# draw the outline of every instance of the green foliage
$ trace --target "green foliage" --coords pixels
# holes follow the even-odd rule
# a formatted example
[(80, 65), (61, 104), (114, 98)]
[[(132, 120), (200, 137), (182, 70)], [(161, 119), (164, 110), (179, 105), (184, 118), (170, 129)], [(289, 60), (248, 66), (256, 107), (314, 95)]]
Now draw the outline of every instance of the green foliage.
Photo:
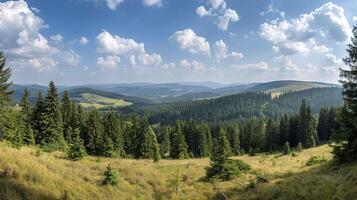
[(169, 156), (170, 152), (171, 145), (170, 142), (170, 130), (168, 126), (164, 126), (166, 127), (163, 127), (162, 140), (160, 147), (160, 154), (162, 158), (167, 158)]
[(323, 163), (327, 162), (325, 161), (327, 160), (323, 157), (315, 156), (310, 157), (308, 160), (307, 160), (305, 165), (307, 166), (311, 166)]
[(301, 142), (299, 142), (296, 148), (297, 153), (298, 152), (301, 152), (302, 150), (302, 146)]
[(286, 155), (290, 154), (291, 150), (290, 151), (290, 146), (289, 142), (285, 142), (283, 146), (283, 153)]
[(348, 68), (345, 70), (340, 68), (340, 76), (341, 78), (340, 83), (342, 83), (344, 104), (340, 111), (338, 115), (338, 121), (340, 125), (333, 139), (335, 143), (334, 153), (339, 160), (344, 162), (347, 161), (353, 161), (357, 159), (357, 99), (356, 97), (357, 87), (356, 83), (357, 79), (356, 75), (357, 73), (357, 67), (356, 63), (357, 55), (357, 26), (353, 27), (351, 42), (347, 48), (347, 55), (344, 61)]
[(68, 159), (76, 161), (82, 159), (86, 154), (86, 153), (85, 149), (83, 145), (83, 141), (80, 137), (80, 133), (78, 127), (76, 130), (75, 128), (73, 135), (72, 133), (72, 138), (73, 138), (71, 142), (67, 151)]
[(240, 160), (232, 160), (228, 158), (230, 153), (228, 148), (229, 144), (226, 137), (226, 132), (222, 129), (220, 129), (219, 134), (215, 141), (215, 143), (211, 157), (211, 165), (207, 168), (206, 169), (206, 178), (209, 179), (215, 178), (217, 179), (224, 180), (222, 181), (230, 180), (237, 176), (241, 173), (245, 171), (250, 170), (250, 166), (242, 161)]
[(113, 185), (113, 186), (117, 185), (119, 181), (118, 182), (118, 178), (116, 172), (111, 168), (110, 163), (107, 167), (105, 172), (104, 173), (104, 177), (103, 184), (106, 185)]
[(182, 159), (189, 158), (188, 150), (188, 146), (185, 140), (184, 133), (183, 135), (181, 123), (182, 122), (178, 121), (177, 120), (175, 128), (172, 134), (171, 135), (171, 146), (170, 157), (176, 159)]
[(303, 99), (301, 105), (300, 109), (299, 126), (298, 133), (299, 141), (301, 141), (303, 146), (306, 148), (312, 147), (316, 145), (317, 141), (316, 142), (317, 137), (316, 128), (316, 122), (312, 115), (310, 108), (307, 104), (305, 99)]

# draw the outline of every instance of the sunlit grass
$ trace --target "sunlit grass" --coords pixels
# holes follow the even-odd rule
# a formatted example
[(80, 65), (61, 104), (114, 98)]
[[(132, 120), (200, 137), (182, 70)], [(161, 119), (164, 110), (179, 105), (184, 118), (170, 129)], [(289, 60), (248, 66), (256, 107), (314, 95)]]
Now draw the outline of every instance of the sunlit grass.
[[(229, 182), (204, 182), (199, 179), (205, 175), (205, 167), (209, 165), (209, 159), (171, 160), (162, 160), (158, 163), (148, 160), (141, 160), (89, 157), (77, 162), (66, 160), (64, 154), (60, 152), (50, 153), (40, 153), (34, 148), (25, 147), (18, 149), (8, 147), (4, 144), (0, 144), (0, 170), (9, 167), (15, 171), (13, 176), (0, 178), (0, 199), (57, 199), (67, 193), (74, 199), (205, 199), (214, 198), (217, 194), (226, 194), (231, 199), (269, 199), (277, 197), (284, 199), (288, 199), (297, 192), (305, 195), (315, 187), (320, 191), (314, 192), (317, 195), (327, 189), (325, 199), (339, 193), (342, 198), (356, 190), (356, 186), (346, 189), (341, 187), (345, 176), (349, 175), (351, 180), (356, 181), (357, 177), (357, 165), (345, 166), (334, 172), (330, 172), (330, 167), (320, 168), (321, 164), (309, 168), (304, 164), (312, 156), (322, 156), (328, 161), (332, 159), (331, 148), (326, 145), (306, 150), (296, 156), (275, 154), (270, 155), (260, 154), (256, 156), (244, 156), (234, 157), (243, 160), (252, 166), (252, 172)], [(103, 174), (106, 167), (109, 163), (119, 176), (119, 184), (115, 186), (102, 186)], [(265, 174), (271, 181), (257, 188), (245, 189), (256, 174)], [(331, 190), (332, 184), (340, 183), (340, 190), (336, 189)]]

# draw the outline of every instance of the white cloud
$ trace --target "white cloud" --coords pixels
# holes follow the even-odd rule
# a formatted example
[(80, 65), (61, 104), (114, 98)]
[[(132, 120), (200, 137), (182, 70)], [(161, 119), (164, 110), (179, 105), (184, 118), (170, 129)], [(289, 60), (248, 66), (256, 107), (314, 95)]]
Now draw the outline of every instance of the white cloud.
[(101, 67), (104, 70), (112, 70), (116, 69), (119, 62), (120, 62), (120, 58), (116, 56), (107, 56), (103, 57), (98, 57), (97, 61), (97, 65)]
[(140, 53), (145, 53), (144, 47), (144, 43), (137, 43), (135, 40), (131, 39), (126, 39), (116, 35), (112, 35), (108, 32), (106, 31), (101, 32), (96, 38), (98, 45), (98, 49), (101, 53), (117, 55), (133, 54)]
[(268, 65), (266, 62), (261, 61), (261, 62), (250, 64), (239, 64), (241, 65), (236, 64), (229, 66), (233, 69), (238, 70), (236, 71), (247, 70), (254, 70), (265, 71), (269, 70)]
[(150, 54), (146, 53), (143, 43), (139, 43), (132, 39), (128, 39), (115, 35), (113, 35), (106, 31), (101, 32), (96, 38), (98, 46), (98, 51), (103, 54), (113, 56), (120, 56), (127, 57), (130, 64), (134, 67), (139, 68), (145, 66), (157, 66), (161, 64), (162, 60), (161, 56), (158, 54)]
[(27, 3), (22, 0), (17, 1), (8, 1), (0, 4), (0, 47), (9, 57), (9, 62), (11, 62), (13, 67), (19, 69), (26, 69), (31, 67), (38, 71), (44, 71), (55, 70), (58, 65), (63, 66), (71, 64), (79, 64), (79, 56), (72, 50), (65, 49), (64, 47), (61, 48), (53, 45), (60, 43), (64, 38), (60, 35), (54, 35), (50, 37), (51, 41), (55, 41), (51, 45), (47, 38), (40, 33), (40, 30), (48, 27), (42, 19), (35, 14), (33, 10), (29, 8)]
[(57, 43), (62, 42), (64, 38), (63, 37), (62, 35), (58, 34), (50, 36), (50, 39)]
[(117, 10), (115, 9), (125, 0), (106, 0), (106, 5), (107, 5), (109, 9), (113, 10)]
[(172, 62), (171, 63), (167, 63), (162, 65), (161, 68), (169, 70), (171, 69), (175, 69), (176, 68), (176, 64)]
[(79, 43), (83, 45), (86, 45), (89, 41), (86, 37), (82, 37), (79, 39)]
[(236, 11), (229, 8), (227, 10), (226, 8), (224, 15), (220, 16), (219, 16), (218, 20), (217, 25), (219, 29), (225, 31), (227, 30), (229, 25), (231, 22), (235, 22), (239, 21), (239, 16), (236, 12)]
[(191, 62), (185, 59), (184, 59), (180, 61), (180, 66), (187, 68), (185, 69), (196, 70), (201, 70), (205, 69), (205, 68), (204, 64), (199, 62), (195, 60), (194, 60)]
[(211, 15), (211, 11), (207, 10), (206, 9), (204, 6), (199, 6), (198, 8), (197, 6), (196, 13), (199, 17), (209, 16)]
[(274, 62), (278, 64), (279, 69), (283, 71), (283, 73), (290, 73), (290, 72), (294, 73), (300, 71), (299, 69), (288, 56), (281, 55), (281, 56), (275, 58), (274, 61)]
[(242, 53), (234, 52), (228, 53), (228, 48), (226, 44), (225, 44), (223, 40), (218, 40), (220, 41), (216, 41), (214, 45), (215, 53), (217, 61), (217, 62), (221, 62), (219, 61), (229, 58), (234, 58), (235, 60), (239, 60), (243, 58), (243, 54)]
[(336, 42), (345, 42), (350, 36), (351, 28), (344, 14), (344, 9), (330, 2), (329, 2), (307, 14), (303, 14), (298, 18), (290, 20), (274, 21), (269, 23), (265, 23), (260, 26), (260, 36), (267, 40), (273, 42), (275, 49), (280, 50), (281, 53), (291, 54), (296, 53), (308, 53), (309, 48), (322, 50), (321, 47), (315, 47), (316, 43), (308, 42), (319, 36), (326, 39), (330, 39)]
[(352, 20), (356, 22), (357, 20), (357, 16), (353, 16)]
[(181, 49), (187, 50), (192, 53), (197, 54), (199, 53), (202, 54), (210, 55), (210, 46), (209, 44), (204, 37), (197, 36), (193, 30), (189, 29), (185, 29), (185, 30), (175, 32), (171, 37), (170, 35), (170, 40), (174, 41)]
[(214, 9), (217, 9), (221, 6), (225, 8), (226, 3), (225, 2), (224, 0), (209, 0), (209, 2)]
[(143, 0), (143, 4), (147, 6), (154, 6), (161, 7), (162, 5), (162, 0)]

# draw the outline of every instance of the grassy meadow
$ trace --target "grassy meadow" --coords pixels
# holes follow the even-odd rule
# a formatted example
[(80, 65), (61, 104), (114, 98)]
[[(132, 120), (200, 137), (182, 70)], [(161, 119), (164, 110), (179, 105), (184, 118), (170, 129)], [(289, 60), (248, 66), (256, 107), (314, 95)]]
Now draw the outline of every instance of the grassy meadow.
[(80, 102), (80, 105), (85, 108), (94, 108), (99, 109), (109, 107), (123, 107), (128, 106), (133, 104), (130, 102), (128, 102), (122, 99), (115, 99), (101, 96), (94, 94), (88, 93), (84, 93), (82, 94), (81, 94), (83, 102)]
[[(335, 167), (332, 161), (331, 148), (327, 145), (320, 146), (315, 148), (308, 149), (294, 155), (269, 154), (271, 155), (260, 154), (253, 156), (244, 155), (235, 158), (243, 160), (252, 166), (252, 171), (231, 181), (223, 182), (206, 182), (199, 180), (205, 175), (205, 167), (209, 165), (209, 159), (169, 160), (160, 160), (157, 164), (150, 160), (139, 160), (110, 158), (86, 157), (80, 161), (70, 161), (65, 159), (65, 155), (61, 152), (47, 153), (42, 152), (33, 147), (12, 148), (4, 143), (0, 143), (0, 170), (12, 169), (14, 174), (0, 177), (0, 199), (4, 200), (31, 199), (122, 199), (225, 199), (276, 199), (357, 199), (357, 164), (352, 164)], [(116, 186), (102, 185), (103, 173), (109, 162), (118, 175), (120, 183)], [(316, 156), (327, 161), (324, 163), (306, 167), (306, 163), (312, 156)], [(269, 182), (259, 182), (257, 177), (262, 177)]]

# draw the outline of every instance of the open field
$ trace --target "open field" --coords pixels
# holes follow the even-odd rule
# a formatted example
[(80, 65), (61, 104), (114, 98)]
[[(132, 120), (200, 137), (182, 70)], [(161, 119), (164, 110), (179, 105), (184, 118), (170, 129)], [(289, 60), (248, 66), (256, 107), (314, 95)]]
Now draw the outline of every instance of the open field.
[[(253, 170), (249, 173), (241, 176), (232, 181), (226, 182), (204, 182), (199, 179), (205, 175), (205, 168), (209, 163), (209, 159), (171, 160), (160, 160), (159, 164), (148, 160), (141, 160), (89, 157), (75, 162), (66, 160), (62, 152), (48, 153), (39, 152), (34, 148), (24, 147), (20, 149), (11, 148), (2, 142), (0, 146), (0, 170), (9, 168), (14, 170), (13, 176), (5, 176), (0, 178), (0, 199), (72, 199), (218, 199), (224, 194), (230, 199), (357, 199), (357, 165), (353, 164), (336, 167), (331, 163), (332, 156), (330, 152), (331, 148), (326, 145), (302, 151), (298, 156), (274, 154), (270, 155), (244, 156), (235, 157), (243, 160), (251, 165)], [(101, 184), (104, 170), (109, 163), (119, 176), (119, 186), (105, 186)], [(307, 167), (305, 162), (312, 156), (319, 156), (327, 160), (326, 164)], [(252, 180), (256, 179), (256, 175), (267, 177), (270, 183), (252, 184)]]
[(101, 96), (95, 94), (87, 93), (83, 93), (82, 95), (81, 93), (82, 99), (80, 105), (85, 108), (94, 108), (98, 109), (108, 107), (122, 107), (132, 105), (132, 103), (130, 102), (128, 102), (122, 99), (117, 99), (109, 98)]

